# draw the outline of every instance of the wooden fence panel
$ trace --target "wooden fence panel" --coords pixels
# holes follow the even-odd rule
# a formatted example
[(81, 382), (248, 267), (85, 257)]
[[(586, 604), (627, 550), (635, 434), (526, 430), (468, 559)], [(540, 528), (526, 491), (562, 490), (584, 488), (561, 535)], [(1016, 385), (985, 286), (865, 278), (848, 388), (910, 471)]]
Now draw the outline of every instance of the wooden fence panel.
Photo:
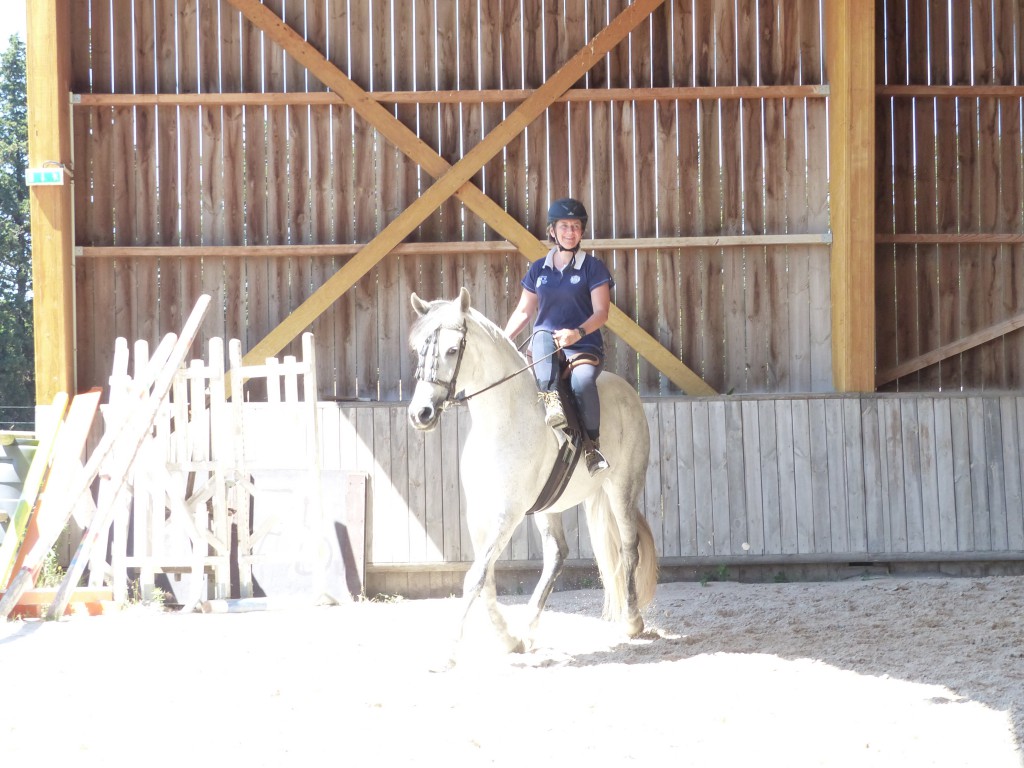
[[(643, 496), (643, 512), (653, 527), (661, 561), (709, 570), (718, 565), (828, 563), (925, 563), (1024, 559), (1024, 519), (1020, 498), (1020, 399), (1012, 396), (860, 396), (856, 397), (687, 399), (651, 398), (643, 403), (652, 438), (652, 455)], [(472, 557), (457, 458), (469, 429), (469, 411), (459, 407), (445, 414), (439, 429), (426, 435), (410, 429), (402, 405), (320, 405), (333, 468), (364, 470), (370, 477), (367, 548), (370, 571), (412, 574), (410, 584), (436, 583), (457, 592), (461, 576), (429, 576), (447, 570), (460, 574)], [(517, 534), (518, 543), (502, 553), (503, 567), (538, 565), (542, 555), (533, 522), (526, 521)], [(574, 511), (565, 520), (572, 562), (592, 559), (588, 531)]]

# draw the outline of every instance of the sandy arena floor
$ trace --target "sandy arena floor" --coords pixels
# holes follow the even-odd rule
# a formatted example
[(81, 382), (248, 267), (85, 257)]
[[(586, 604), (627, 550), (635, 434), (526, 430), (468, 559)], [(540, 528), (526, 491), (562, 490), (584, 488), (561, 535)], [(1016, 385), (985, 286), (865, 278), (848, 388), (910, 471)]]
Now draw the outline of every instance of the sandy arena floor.
[[(618, 766), (623, 765), (728, 766), (936, 766), (1021, 767), (1024, 726), (1024, 577), (962, 578), (941, 577), (782, 584), (686, 583), (660, 585), (644, 637), (630, 641), (599, 617), (602, 593), (594, 589), (554, 594), (532, 651), (521, 655), (498, 655), (473, 631), (454, 670), (433, 672), (448, 656), (459, 605), (457, 600), (402, 601), (218, 615), (160, 613), (136, 608), (114, 616), (0, 625), (4, 710), (0, 723), (0, 765), (57, 764), (112, 767), (133, 765), (356, 766)], [(522, 613), (522, 605), (506, 608), (513, 623)]]

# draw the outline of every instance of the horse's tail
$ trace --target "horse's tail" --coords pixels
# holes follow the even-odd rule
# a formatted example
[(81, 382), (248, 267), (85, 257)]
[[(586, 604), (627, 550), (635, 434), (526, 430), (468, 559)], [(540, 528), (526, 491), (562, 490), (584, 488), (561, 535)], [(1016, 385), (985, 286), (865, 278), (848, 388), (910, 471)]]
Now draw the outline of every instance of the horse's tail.
[[(586, 503), (587, 524), (599, 571), (604, 588), (604, 618), (614, 621), (626, 619), (627, 603), (627, 577), (622, 556), (620, 532), (606, 492), (600, 488)], [(639, 560), (635, 575), (638, 608), (642, 610), (653, 600), (657, 584), (658, 563), (653, 535), (647, 520), (635, 506), (629, 512), (638, 537)]]

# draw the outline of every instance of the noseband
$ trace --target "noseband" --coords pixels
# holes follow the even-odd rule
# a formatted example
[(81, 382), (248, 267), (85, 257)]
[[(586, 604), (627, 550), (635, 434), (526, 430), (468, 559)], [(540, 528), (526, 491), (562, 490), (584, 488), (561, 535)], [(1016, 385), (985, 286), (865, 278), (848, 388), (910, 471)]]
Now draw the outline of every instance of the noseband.
[[(456, 383), (465, 350), (467, 329), (465, 321), (460, 325), (442, 323), (425, 339), (418, 352), (418, 363), (415, 373), (415, 378), (426, 383), (438, 385), (445, 388), (445, 398), (441, 407), (446, 408), (453, 401)], [(440, 330), (450, 330), (457, 331), (461, 333), (458, 349), (458, 356), (450, 380), (443, 380), (438, 375), (439, 359), (440, 361), (439, 338)]]

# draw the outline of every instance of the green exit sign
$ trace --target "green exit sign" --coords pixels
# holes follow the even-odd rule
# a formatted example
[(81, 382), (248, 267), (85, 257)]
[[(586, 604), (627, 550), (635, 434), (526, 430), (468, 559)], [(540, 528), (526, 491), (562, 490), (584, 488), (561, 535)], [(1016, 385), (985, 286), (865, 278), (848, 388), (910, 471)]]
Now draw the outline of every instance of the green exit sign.
[(30, 168), (26, 170), (26, 181), (28, 186), (47, 185), (62, 185), (64, 182), (64, 168), (59, 166), (54, 167), (34, 168)]

